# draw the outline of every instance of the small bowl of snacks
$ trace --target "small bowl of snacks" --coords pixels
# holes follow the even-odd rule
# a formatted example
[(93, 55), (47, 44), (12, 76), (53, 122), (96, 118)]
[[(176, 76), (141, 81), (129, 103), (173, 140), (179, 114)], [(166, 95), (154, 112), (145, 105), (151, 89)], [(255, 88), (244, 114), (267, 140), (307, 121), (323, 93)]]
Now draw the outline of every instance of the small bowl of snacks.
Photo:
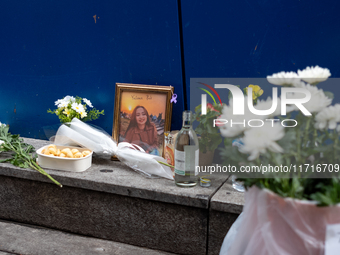
[(43, 147), (37, 150), (38, 158), (37, 160), (39, 165), (44, 168), (48, 168), (56, 170), (61, 170), (75, 172), (81, 172), (86, 170), (91, 167), (92, 161), (92, 156), (93, 152), (91, 150), (84, 148), (69, 146), (59, 146), (52, 144)]

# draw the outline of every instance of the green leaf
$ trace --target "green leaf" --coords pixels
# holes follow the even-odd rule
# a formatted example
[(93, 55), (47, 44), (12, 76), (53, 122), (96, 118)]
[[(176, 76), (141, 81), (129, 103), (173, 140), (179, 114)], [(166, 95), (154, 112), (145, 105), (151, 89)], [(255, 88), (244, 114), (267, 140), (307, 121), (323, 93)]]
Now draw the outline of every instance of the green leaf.
[(210, 146), (210, 151), (212, 151), (216, 149), (221, 143), (222, 142), (222, 138), (220, 134), (214, 134), (216, 135), (211, 135), (211, 139), (209, 143), (210, 144), (209, 148)]
[(277, 142), (284, 150), (286, 152), (293, 151), (291, 150), (296, 150), (296, 133), (295, 129), (288, 129), (290, 130), (286, 132), (284, 138), (283, 138)]
[(195, 107), (195, 111), (196, 113), (200, 113), (201, 111), (201, 105), (199, 105)]
[(9, 126), (0, 125), (0, 140), (5, 141), (1, 146), (1, 151), (8, 151), (13, 153), (10, 158), (0, 160), (0, 163), (10, 163), (16, 166), (23, 168), (31, 168), (38, 171), (46, 176), (55, 183), (61, 187), (62, 185), (56, 181), (49, 175), (40, 167), (35, 163), (35, 158), (36, 156), (32, 154), (35, 150), (33, 146), (26, 143), (24, 143), (23, 139), (18, 135), (13, 135), (9, 133)]
[(324, 94), (330, 99), (334, 99), (334, 94), (332, 92), (328, 91), (324, 91)]

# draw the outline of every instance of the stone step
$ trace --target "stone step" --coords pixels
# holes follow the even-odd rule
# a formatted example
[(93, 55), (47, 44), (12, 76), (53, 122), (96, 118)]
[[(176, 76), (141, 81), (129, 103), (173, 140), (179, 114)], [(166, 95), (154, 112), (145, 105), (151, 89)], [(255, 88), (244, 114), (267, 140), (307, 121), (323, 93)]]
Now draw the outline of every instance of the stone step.
[(0, 223), (0, 255), (18, 254), (25, 255), (45, 255), (50, 254), (59, 255), (102, 255), (106, 254), (115, 255), (165, 255), (175, 254), (161, 251), (144, 248), (117, 242), (95, 238), (77, 235), (50, 229), (36, 226), (1, 220)]
[[(19, 168), (8, 163), (0, 163), (0, 219), (15, 222), (19, 222), (80, 235), (146, 248), (159, 251), (189, 255), (218, 255), (224, 237), (242, 209), (244, 194), (234, 192), (231, 183), (225, 183), (230, 175), (223, 173), (209, 175), (211, 186), (207, 188), (198, 185), (194, 188), (184, 189), (176, 186), (173, 180), (161, 178), (146, 178), (118, 161), (111, 161), (110, 155), (95, 155), (92, 160), (92, 166), (84, 172), (70, 172), (46, 169), (51, 176), (64, 185), (61, 189), (47, 178), (35, 170)], [(51, 142), (42, 140), (23, 138), (26, 142), (38, 149)], [(0, 153), (0, 159), (6, 159), (6, 153)], [(8, 250), (1, 249), (0, 241), (0, 252), (12, 253)]]

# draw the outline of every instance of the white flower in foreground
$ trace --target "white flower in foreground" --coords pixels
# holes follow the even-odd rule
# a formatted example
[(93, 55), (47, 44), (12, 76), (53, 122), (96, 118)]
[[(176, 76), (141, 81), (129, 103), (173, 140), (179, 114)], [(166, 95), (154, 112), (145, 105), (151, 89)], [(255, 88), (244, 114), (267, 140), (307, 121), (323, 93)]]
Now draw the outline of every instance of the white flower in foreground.
[(268, 82), (275, 85), (288, 86), (292, 86), (296, 83), (300, 81), (300, 79), (297, 73), (293, 72), (287, 72), (281, 71), (283, 72), (276, 73), (270, 76), (267, 76), (267, 78)]
[(335, 104), (337, 105), (327, 107), (318, 113), (315, 118), (316, 123), (315, 124), (315, 128), (322, 130), (326, 128), (330, 129), (334, 129), (337, 128), (337, 123), (340, 122), (340, 104)]
[(331, 75), (330, 70), (326, 68), (322, 68), (318, 66), (314, 66), (316, 67), (306, 67), (306, 69), (302, 70), (298, 70), (298, 75), (300, 78), (301, 79), (311, 84), (315, 85), (320, 82), (327, 80)]
[(91, 101), (85, 98), (83, 98), (83, 100), (88, 106), (92, 108), (93, 106), (91, 102), (89, 102)]
[(254, 127), (249, 129), (244, 132), (243, 142), (243, 146), (239, 148), (239, 151), (246, 154), (250, 154), (248, 158), (249, 161), (256, 159), (261, 153), (264, 154), (269, 150), (276, 153), (282, 153), (285, 151), (275, 142), (283, 138), (285, 134), (283, 126), (277, 123), (274, 124), (266, 122), (262, 127)]
[[(318, 89), (318, 88), (309, 84), (304, 84), (300, 83), (299, 88), (302, 88), (307, 90), (310, 91), (311, 95), (311, 99), (307, 102), (302, 104), (310, 113), (314, 113), (322, 111), (325, 108), (331, 104), (332, 100), (325, 95), (322, 89)], [(305, 95), (306, 94), (297, 92), (298, 93), (288, 93), (287, 96), (288, 99), (300, 99), (305, 97)], [(292, 106), (294, 110), (300, 110), (294, 105)]]
[(77, 112), (78, 113), (84, 112), (85, 110), (82, 104), (74, 103), (73, 102), (71, 108)]
[[(233, 100), (231, 99), (229, 105), (225, 105), (222, 110), (222, 114), (218, 119), (222, 120), (216, 124), (220, 129), (222, 136), (227, 137), (233, 137), (237, 136), (247, 129), (248, 127), (249, 129), (248, 122), (249, 120), (254, 119), (264, 119), (265, 116), (258, 116), (251, 113), (248, 108), (247, 103), (247, 96), (245, 96), (245, 105), (244, 109), (245, 113), (244, 115), (233, 115)], [(223, 123), (225, 120), (227, 121), (226, 125), (225, 122)]]
[[(260, 110), (267, 110), (271, 108), (273, 104), (273, 101), (271, 97), (268, 97), (267, 100), (258, 100), (257, 104), (254, 107), (255, 109)], [(276, 108), (274, 112), (264, 117), (268, 118), (268, 117), (270, 118), (281, 115), (281, 100), (279, 97), (277, 100), (277, 104)], [(286, 113), (288, 113), (296, 109), (290, 106), (287, 106), (286, 109)]]

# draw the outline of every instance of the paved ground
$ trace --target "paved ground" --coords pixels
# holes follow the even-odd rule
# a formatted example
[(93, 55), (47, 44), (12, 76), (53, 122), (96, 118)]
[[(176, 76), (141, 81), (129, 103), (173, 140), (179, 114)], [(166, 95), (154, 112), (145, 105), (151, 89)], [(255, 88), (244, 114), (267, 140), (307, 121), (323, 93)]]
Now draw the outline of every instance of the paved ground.
[(81, 236), (54, 230), (24, 224), (20, 224), (6, 221), (0, 221), (0, 255), (11, 255), (15, 254), (28, 255), (97, 255), (102, 255), (106, 254), (115, 255), (171, 255), (171, 253), (163, 252), (110, 241), (94, 238)]

